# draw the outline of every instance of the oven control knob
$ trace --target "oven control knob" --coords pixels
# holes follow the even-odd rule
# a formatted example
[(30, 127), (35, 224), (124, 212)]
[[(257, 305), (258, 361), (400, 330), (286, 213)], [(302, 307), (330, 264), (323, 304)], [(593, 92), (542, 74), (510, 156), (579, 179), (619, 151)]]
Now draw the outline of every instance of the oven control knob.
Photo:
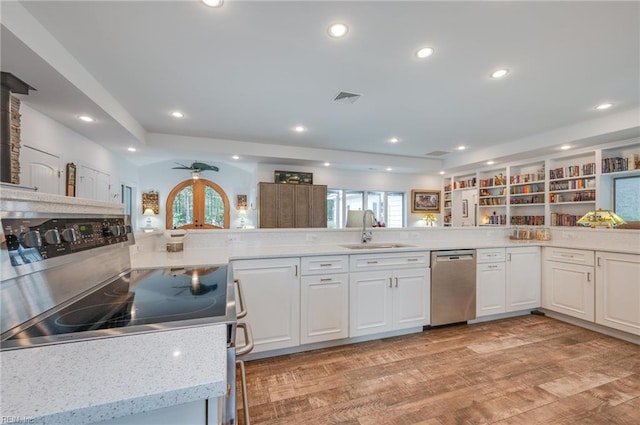
[(75, 229), (73, 228), (67, 228), (63, 230), (61, 235), (63, 240), (66, 242), (76, 242), (78, 239), (77, 233)]
[(21, 234), (20, 237), (21, 244), (25, 247), (29, 248), (42, 246), (42, 240), (39, 231), (35, 230), (30, 230), (32, 231), (27, 231)]
[(50, 229), (45, 232), (44, 237), (46, 243), (50, 245), (56, 245), (61, 243), (61, 238), (59, 233), (57, 229)]
[(121, 233), (120, 226), (116, 225), (111, 225), (113, 226), (110, 226), (111, 235), (114, 236), (119, 236)]
[(125, 226), (126, 232), (127, 234), (132, 233), (132, 227), (131, 225), (127, 225)]
[(120, 225), (118, 226), (120, 230), (120, 235), (123, 236), (127, 234), (127, 230), (125, 225)]

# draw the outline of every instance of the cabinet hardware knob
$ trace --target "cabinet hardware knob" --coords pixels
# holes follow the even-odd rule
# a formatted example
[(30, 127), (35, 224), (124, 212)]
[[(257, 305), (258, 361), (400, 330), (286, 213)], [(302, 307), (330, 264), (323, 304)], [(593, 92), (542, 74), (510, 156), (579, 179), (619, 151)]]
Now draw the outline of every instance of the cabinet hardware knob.
[(389, 277), (389, 288), (392, 288), (392, 277)]
[(379, 262), (377, 261), (367, 261), (367, 264), (376, 264)]
[(328, 282), (332, 281), (332, 278), (321, 278), (320, 281), (323, 282)]

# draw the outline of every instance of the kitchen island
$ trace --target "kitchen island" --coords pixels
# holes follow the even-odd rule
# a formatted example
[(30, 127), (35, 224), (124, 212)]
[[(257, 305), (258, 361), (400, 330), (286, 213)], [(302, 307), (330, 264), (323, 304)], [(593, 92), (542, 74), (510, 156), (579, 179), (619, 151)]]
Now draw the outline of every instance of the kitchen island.
[[(209, 404), (209, 414), (218, 407), (216, 399), (226, 394), (226, 325), (208, 325), (180, 329), (134, 334), (4, 351), (0, 352), (0, 362), (2, 366), (1, 413), (3, 423), (55, 424), (122, 423), (172, 423), (171, 410), (185, 406), (189, 410), (180, 410), (181, 423), (195, 423), (184, 417), (185, 412), (206, 424), (207, 400), (213, 401)], [(165, 409), (150, 422), (135, 416), (158, 410)], [(160, 418), (169, 422), (159, 422)]]

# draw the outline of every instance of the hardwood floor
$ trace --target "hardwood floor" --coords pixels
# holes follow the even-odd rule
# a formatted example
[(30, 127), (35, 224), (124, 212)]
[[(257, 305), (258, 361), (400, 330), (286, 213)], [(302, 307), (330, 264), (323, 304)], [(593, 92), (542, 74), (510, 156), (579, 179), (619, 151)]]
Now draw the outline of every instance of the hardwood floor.
[[(247, 362), (247, 374), (251, 424), (352, 425), (438, 425), (455, 424), (544, 425), (640, 424), (640, 346), (545, 317), (531, 315), (484, 323), (436, 329), (417, 334)], [(239, 410), (239, 424), (244, 422)]]

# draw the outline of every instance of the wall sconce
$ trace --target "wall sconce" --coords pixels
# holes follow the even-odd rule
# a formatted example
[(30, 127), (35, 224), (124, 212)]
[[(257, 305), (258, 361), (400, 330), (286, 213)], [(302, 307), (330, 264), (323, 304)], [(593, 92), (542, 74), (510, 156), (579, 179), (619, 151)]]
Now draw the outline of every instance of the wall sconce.
[(603, 226), (609, 229), (617, 225), (626, 223), (621, 217), (617, 216), (614, 212), (609, 210), (598, 209), (596, 210), (592, 210), (588, 212), (582, 217), (577, 221), (577, 224), (594, 228), (598, 226)]
[(143, 215), (147, 217), (146, 220), (146, 227), (147, 229), (151, 229), (151, 227), (152, 217), (155, 216), (154, 210), (151, 208), (146, 208), (143, 214)]
[(200, 178), (200, 170), (195, 169), (191, 171), (192, 179), (195, 180), (196, 180)]
[(434, 223), (437, 221), (437, 217), (435, 215), (431, 214), (427, 214), (421, 219), (425, 221), (426, 228), (427, 227), (434, 227)]

